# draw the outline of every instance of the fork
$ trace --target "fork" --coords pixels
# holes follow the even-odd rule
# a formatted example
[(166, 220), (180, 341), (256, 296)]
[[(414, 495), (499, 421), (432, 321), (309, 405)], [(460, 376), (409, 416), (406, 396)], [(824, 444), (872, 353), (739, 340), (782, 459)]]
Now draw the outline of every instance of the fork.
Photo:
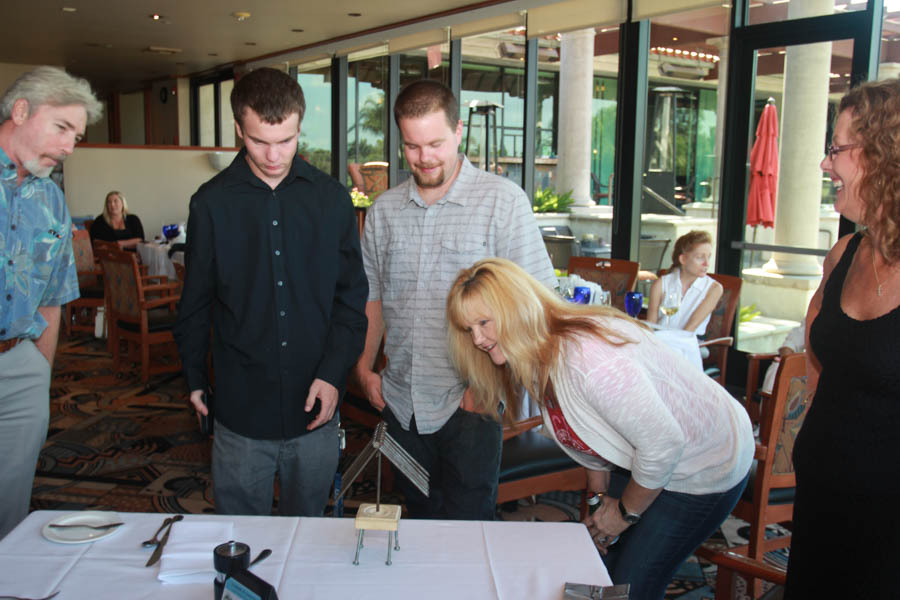
[(0, 600), (49, 600), (53, 598), (59, 594), (61, 590), (57, 590), (57, 591), (49, 595), (42, 598), (27, 598), (18, 596), (4, 595), (0, 595)]
[[(109, 523), (100, 525), (78, 524), (50, 524), (49, 527), (54, 528), (77, 528), (77, 527), (93, 529), (98, 530), (105, 530), (113, 528), (118, 527), (124, 524), (123, 522), (118, 522), (114, 523)], [(4, 597), (0, 596), (0, 600)]]

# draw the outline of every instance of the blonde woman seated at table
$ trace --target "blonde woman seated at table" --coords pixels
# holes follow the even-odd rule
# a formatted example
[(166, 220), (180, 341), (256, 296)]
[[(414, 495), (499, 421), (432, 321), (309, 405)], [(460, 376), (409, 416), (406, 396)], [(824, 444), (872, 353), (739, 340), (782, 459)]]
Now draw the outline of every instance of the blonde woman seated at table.
[[(712, 312), (724, 292), (721, 284), (707, 276), (712, 252), (712, 242), (710, 234), (703, 231), (692, 231), (678, 238), (673, 249), (673, 263), (668, 272), (653, 283), (651, 287), (647, 316), (647, 321), (658, 324), (664, 306), (678, 306), (677, 311), (661, 323), (669, 328), (689, 330), (700, 336), (704, 334)], [(677, 299), (675, 304), (667, 303), (666, 297), (673, 294)]]
[(97, 216), (90, 228), (90, 234), (91, 240), (99, 239), (105, 241), (118, 243), (119, 247), (134, 249), (138, 243), (144, 240), (144, 232), (141, 221), (136, 215), (128, 213), (127, 201), (121, 192), (111, 190), (106, 197), (104, 208), (102, 214)]
[(509, 260), (494, 258), (481, 260), (459, 274), (447, 298), (450, 357), (473, 393), (474, 410), (496, 417), (502, 404), (506, 415), (518, 415), (522, 387), (540, 404), (545, 429), (568, 455), (587, 468), (589, 491), (604, 494), (601, 506), (585, 522), (604, 560), (614, 583), (631, 583), (631, 599), (663, 599), (667, 585), (683, 561), (720, 526), (735, 505), (746, 484), (754, 448), (750, 421), (743, 407), (720, 386), (666, 347), (646, 326), (612, 307), (567, 303)]

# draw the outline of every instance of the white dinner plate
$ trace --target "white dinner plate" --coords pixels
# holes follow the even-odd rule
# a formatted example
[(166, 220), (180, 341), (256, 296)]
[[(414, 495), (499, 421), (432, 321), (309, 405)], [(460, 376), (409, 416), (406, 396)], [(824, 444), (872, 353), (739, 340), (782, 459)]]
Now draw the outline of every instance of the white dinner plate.
[(74, 544), (90, 542), (110, 536), (114, 534), (125, 525), (103, 530), (98, 530), (85, 527), (59, 528), (50, 527), (50, 525), (72, 525), (81, 524), (99, 526), (110, 523), (120, 522), (121, 518), (116, 512), (106, 511), (80, 511), (59, 516), (50, 521), (43, 526), (41, 532), (46, 539), (57, 543)]

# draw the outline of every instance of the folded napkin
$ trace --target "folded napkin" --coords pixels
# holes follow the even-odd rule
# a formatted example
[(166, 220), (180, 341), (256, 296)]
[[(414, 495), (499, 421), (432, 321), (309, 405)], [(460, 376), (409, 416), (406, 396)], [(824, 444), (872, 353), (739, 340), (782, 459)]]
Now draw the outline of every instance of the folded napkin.
[(173, 525), (170, 536), (161, 556), (158, 579), (166, 583), (210, 583), (216, 576), (213, 561), (213, 551), (217, 545), (233, 540), (233, 523), (224, 521), (192, 521), (184, 520)]

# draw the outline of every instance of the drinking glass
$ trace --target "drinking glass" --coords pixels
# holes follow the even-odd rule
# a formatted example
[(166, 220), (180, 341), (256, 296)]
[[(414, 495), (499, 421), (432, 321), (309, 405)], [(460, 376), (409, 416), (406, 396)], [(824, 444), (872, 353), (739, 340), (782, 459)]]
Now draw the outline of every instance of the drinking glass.
[(600, 305), (607, 306), (611, 306), (612, 302), (611, 292), (607, 290), (603, 290), (596, 293), (597, 301)]
[(625, 306), (627, 314), (635, 319), (642, 309), (643, 299), (642, 292), (630, 291), (625, 294)]
[(677, 291), (671, 291), (664, 295), (660, 308), (665, 317), (664, 325), (669, 325), (672, 316), (673, 316), (679, 311), (681, 300), (681, 294)]

